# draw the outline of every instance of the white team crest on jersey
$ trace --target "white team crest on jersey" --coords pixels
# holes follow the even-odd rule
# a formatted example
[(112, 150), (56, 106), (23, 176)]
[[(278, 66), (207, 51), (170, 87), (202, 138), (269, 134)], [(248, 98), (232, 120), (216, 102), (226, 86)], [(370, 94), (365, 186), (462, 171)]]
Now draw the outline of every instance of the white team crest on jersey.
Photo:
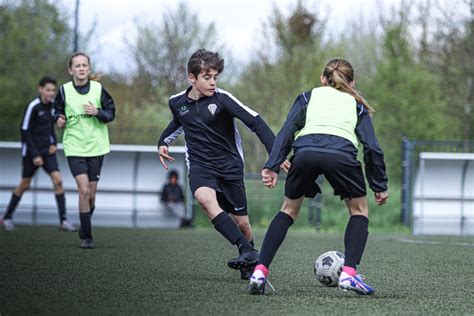
[(217, 109), (217, 105), (215, 104), (209, 104), (208, 108), (212, 115), (214, 116), (215, 113)]

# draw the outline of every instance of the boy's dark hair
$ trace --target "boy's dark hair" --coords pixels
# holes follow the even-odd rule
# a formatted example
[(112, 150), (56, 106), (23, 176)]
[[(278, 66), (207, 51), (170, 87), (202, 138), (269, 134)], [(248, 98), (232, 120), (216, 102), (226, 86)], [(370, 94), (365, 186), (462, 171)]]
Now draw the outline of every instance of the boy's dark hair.
[(177, 171), (173, 170), (171, 170), (168, 174), (168, 179), (171, 179), (172, 177), (176, 177), (176, 179), (178, 179), (178, 175)]
[(210, 69), (215, 69), (220, 74), (224, 69), (224, 59), (216, 52), (207, 51), (206, 49), (202, 48), (194, 52), (190, 58), (188, 64), (188, 73), (193, 74), (196, 79), (201, 72), (206, 72)]
[(38, 83), (38, 84), (40, 87), (44, 87), (47, 84), (52, 84), (56, 86), (57, 86), (57, 81), (51, 77), (47, 76), (42, 77)]

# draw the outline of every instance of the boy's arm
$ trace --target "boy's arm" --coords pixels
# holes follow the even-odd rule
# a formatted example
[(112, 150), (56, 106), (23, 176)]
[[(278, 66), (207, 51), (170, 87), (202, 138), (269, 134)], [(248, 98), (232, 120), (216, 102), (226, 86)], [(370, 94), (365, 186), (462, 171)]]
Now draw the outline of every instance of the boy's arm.
[(112, 122), (115, 118), (115, 105), (113, 100), (109, 93), (103, 88), (102, 87), (101, 101), (101, 105), (102, 107), (98, 109), (98, 112), (96, 116), (101, 122), (106, 123)]
[(384, 159), (384, 154), (379, 145), (369, 113), (362, 105), (358, 104), (358, 122), (356, 128), (356, 134), (363, 147), (366, 176), (370, 187), (376, 193), (387, 191), (387, 185), (388, 181)]
[(161, 146), (170, 146), (175, 139), (183, 132), (182, 126), (179, 120), (173, 112), (173, 118), (161, 135), (158, 142), (158, 148)]
[(57, 143), (57, 140), (55, 132), (54, 122), (51, 123), (50, 138), (50, 143), (51, 145), (55, 145), (56, 147)]
[(21, 128), (22, 137), (25, 142), (30, 153), (32, 158), (40, 156), (40, 153), (36, 147), (33, 140), (33, 136), (31, 130), (36, 120), (37, 111), (36, 110), (36, 106), (29, 106), (26, 110), (23, 116)]
[(256, 112), (252, 110), (241, 102), (231, 94), (227, 92), (223, 92), (224, 98), (225, 98), (223, 103), (228, 112), (233, 116), (239, 119), (253, 132), (257, 135), (260, 140), (264, 145), (269, 155), (270, 154), (275, 138), (274, 134), (271, 130), (267, 124), (260, 115)]
[(279, 166), (285, 160), (291, 149), (295, 133), (304, 127), (306, 118), (306, 112), (308, 101), (311, 93), (307, 92), (299, 95), (295, 101), (291, 109), (283, 126), (276, 137), (275, 142), (268, 160), (264, 165), (264, 169), (270, 169), (276, 172), (279, 172)]
[(54, 102), (54, 107), (53, 105), (54, 111), (54, 115), (53, 117), (55, 123), (58, 119), (60, 115), (65, 115), (65, 110), (64, 91), (63, 86), (60, 86), (59, 91), (56, 96)]

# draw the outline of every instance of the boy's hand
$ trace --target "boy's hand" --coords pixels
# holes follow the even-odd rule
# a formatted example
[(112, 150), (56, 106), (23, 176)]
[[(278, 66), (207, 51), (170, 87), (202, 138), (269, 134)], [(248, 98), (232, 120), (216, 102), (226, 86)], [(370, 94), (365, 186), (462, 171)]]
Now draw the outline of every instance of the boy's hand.
[(33, 163), (34, 165), (40, 167), (38, 166), (42, 166), (44, 162), (43, 161), (42, 157), (40, 156), (38, 156), (33, 159)]
[(56, 123), (57, 127), (59, 128), (63, 128), (65, 126), (66, 122), (66, 117), (62, 114), (60, 114)]
[(159, 153), (158, 151), (160, 161), (164, 168), (167, 169), (168, 169), (168, 167), (165, 161), (165, 159), (170, 162), (174, 162), (175, 160), (173, 157), (169, 156), (168, 146), (167, 146), (164, 145), (159, 147)]
[(278, 177), (278, 174), (272, 170), (270, 169), (263, 169), (261, 173), (262, 177), (262, 181), (264, 184), (266, 186), (270, 188), (274, 188), (276, 185)]
[(375, 196), (375, 201), (378, 205), (382, 205), (386, 203), (389, 196), (387, 191), (383, 191), (385, 192), (379, 192), (374, 194)]
[(94, 116), (98, 115), (99, 112), (97, 108), (89, 101), (88, 104), (86, 104), (83, 106), (85, 111), (85, 114), (89, 115)]
[(52, 155), (56, 153), (57, 149), (56, 145), (52, 144), (51, 144), (49, 148), (48, 153), (50, 155)]
[(280, 166), (280, 169), (284, 171), (286, 173), (288, 173), (290, 168), (291, 168), (291, 162), (289, 160), (285, 160)]

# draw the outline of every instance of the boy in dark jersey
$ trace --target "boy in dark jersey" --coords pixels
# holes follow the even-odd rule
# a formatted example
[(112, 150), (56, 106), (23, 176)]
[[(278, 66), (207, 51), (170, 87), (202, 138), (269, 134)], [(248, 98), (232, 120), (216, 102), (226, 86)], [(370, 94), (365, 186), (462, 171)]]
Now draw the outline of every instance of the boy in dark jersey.
[(11, 231), (15, 229), (13, 222), (13, 215), (23, 193), (29, 189), (32, 178), (39, 167), (42, 167), (49, 175), (53, 183), (60, 224), (60, 230), (65, 231), (76, 231), (76, 228), (66, 219), (66, 209), (64, 191), (56, 157), (56, 138), (54, 130), (54, 125), (52, 113), (52, 102), (56, 94), (57, 82), (52, 78), (48, 77), (44, 77), (39, 81), (38, 88), (39, 96), (29, 103), (25, 110), (21, 125), (22, 155), (22, 178), (20, 183), (15, 189), (12, 195), (6, 211), (3, 217), (3, 226), (7, 231)]
[(247, 211), (247, 202), (243, 178), (243, 153), (241, 139), (235, 121), (236, 117), (258, 136), (268, 152), (273, 148), (274, 134), (259, 114), (249, 108), (228, 92), (216, 87), (218, 75), (224, 70), (224, 60), (216, 53), (200, 49), (193, 53), (188, 63), (188, 78), (192, 84), (188, 89), (170, 97), (169, 104), (173, 118), (159, 139), (158, 146), (161, 163), (167, 168), (165, 160), (172, 162), (174, 159), (168, 155), (168, 147), (180, 133), (184, 132), (186, 147), (186, 155), (189, 171), (189, 180), (191, 191), (218, 232), (222, 234), (231, 244), (236, 245), (240, 255), (229, 261), (228, 266), (234, 269), (241, 269), (241, 278), (249, 278), (249, 271), (256, 265), (258, 258), (258, 251), (254, 249), (252, 232)]

